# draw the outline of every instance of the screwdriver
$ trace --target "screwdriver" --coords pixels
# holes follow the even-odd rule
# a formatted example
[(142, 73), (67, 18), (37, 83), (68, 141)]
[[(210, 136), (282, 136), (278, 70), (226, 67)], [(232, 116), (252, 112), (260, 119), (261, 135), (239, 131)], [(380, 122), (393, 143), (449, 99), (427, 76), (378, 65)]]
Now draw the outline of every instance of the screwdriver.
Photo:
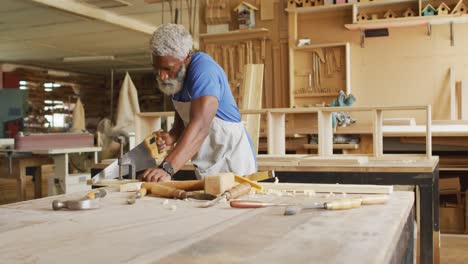
[(342, 199), (324, 203), (322, 204), (316, 204), (312, 205), (300, 206), (295, 205), (286, 207), (284, 215), (294, 215), (299, 213), (303, 210), (310, 209), (315, 209), (338, 210), (342, 210), (356, 208), (362, 205), (384, 204), (388, 201), (389, 197), (388, 195), (380, 195), (378, 196), (369, 196), (357, 198)]
[(233, 199), (249, 193), (251, 189), (251, 186), (247, 183), (241, 183), (227, 190), (222, 194), (215, 199), (206, 203), (200, 206), (203, 208), (207, 208), (212, 206), (218, 203), (222, 200), (230, 201), (228, 200)]

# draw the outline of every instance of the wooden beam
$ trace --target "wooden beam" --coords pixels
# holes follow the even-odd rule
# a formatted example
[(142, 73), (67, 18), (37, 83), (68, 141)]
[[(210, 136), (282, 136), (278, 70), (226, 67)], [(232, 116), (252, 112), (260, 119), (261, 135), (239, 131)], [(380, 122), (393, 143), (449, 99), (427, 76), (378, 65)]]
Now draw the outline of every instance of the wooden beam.
[(319, 111), (318, 114), (318, 137), (319, 142), (318, 155), (321, 157), (329, 157), (333, 155), (333, 135), (332, 116), (332, 112)]
[(449, 77), (450, 97), (450, 120), (457, 120), (457, 112), (456, 101), (455, 74), (454, 67), (450, 67), (449, 73)]
[(151, 25), (140, 21), (135, 19), (129, 18), (125, 16), (121, 16), (109, 11), (103, 10), (79, 3), (74, 1), (68, 0), (32, 0), (32, 1), (43, 5), (61, 10), (67, 12), (80, 16), (85, 17), (104, 22), (131, 30), (151, 35), (157, 27)]
[(285, 155), (285, 113), (276, 113), (268, 112), (268, 154)]
[(375, 112), (374, 110), (373, 131), (373, 152), (374, 156), (379, 157), (383, 156), (383, 134), (382, 127), (383, 118), (382, 111), (380, 110), (376, 110)]

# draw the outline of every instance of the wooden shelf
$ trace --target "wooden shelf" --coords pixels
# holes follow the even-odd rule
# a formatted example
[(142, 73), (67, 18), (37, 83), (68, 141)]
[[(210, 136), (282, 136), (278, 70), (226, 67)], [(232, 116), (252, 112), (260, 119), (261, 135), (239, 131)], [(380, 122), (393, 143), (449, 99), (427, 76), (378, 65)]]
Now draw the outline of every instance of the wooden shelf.
[(404, 18), (384, 19), (374, 20), (352, 24), (346, 24), (345, 27), (349, 30), (359, 30), (376, 29), (385, 28), (404, 27), (408, 27), (430, 25), (438, 25), (454, 23), (468, 23), (468, 15), (452, 15), (448, 16), (430, 16), (414, 17)]
[(245, 29), (232, 31), (221, 33), (200, 34), (199, 37), (205, 41), (208, 41), (212, 39), (237, 39), (235, 40), (241, 39), (245, 39), (262, 38), (269, 37), (268, 33), (269, 33), (268, 29), (264, 28), (254, 28), (252, 29)]
[(297, 51), (305, 51), (305, 52), (320, 48), (326, 48), (333, 47), (346, 46), (347, 44), (347, 42), (344, 42), (340, 43), (329, 43), (321, 44), (307, 45), (299, 47), (294, 47), (294, 50)]
[(294, 97), (299, 98), (305, 98), (322, 97), (328, 97), (337, 96), (340, 94), (338, 93), (307, 93), (303, 94), (295, 94)]
[(295, 13), (299, 14), (304, 13), (317, 13), (337, 11), (344, 10), (351, 10), (354, 5), (358, 7), (371, 7), (387, 5), (403, 3), (408, 3), (412, 2), (417, 3), (419, 2), (416, 0), (380, 0), (382, 1), (377, 1), (362, 3), (354, 3), (338, 4), (330, 5), (316, 6), (296, 8), (288, 8), (284, 10), (290, 13)]

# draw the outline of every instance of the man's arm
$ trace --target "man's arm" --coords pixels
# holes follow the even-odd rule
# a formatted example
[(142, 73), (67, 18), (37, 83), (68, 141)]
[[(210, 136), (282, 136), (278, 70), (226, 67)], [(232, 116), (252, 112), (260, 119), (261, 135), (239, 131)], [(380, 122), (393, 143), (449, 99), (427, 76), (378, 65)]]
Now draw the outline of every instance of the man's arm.
[(203, 96), (191, 102), (190, 118), (190, 122), (184, 130), (175, 147), (165, 159), (172, 164), (175, 172), (181, 169), (184, 164), (196, 154), (204, 140), (208, 135), (211, 123), (218, 109), (218, 98), (211, 96)]
[[(203, 96), (192, 101), (191, 102), (190, 121), (186, 128), (183, 131), (172, 151), (169, 153), (165, 160), (171, 163), (175, 172), (179, 171), (189, 159), (191, 159), (198, 151), (203, 142), (208, 135), (211, 123), (218, 109), (218, 99), (213, 96)], [(143, 179), (147, 181), (167, 181), (171, 179), (164, 170), (156, 168), (149, 168), (143, 175)]]

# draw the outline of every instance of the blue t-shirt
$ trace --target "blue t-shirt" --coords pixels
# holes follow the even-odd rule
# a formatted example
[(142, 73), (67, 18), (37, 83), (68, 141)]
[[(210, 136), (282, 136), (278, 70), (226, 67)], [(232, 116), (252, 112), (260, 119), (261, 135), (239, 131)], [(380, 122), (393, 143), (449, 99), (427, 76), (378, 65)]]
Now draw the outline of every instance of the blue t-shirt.
[(229, 83), (223, 69), (208, 55), (198, 51), (191, 56), (191, 61), (187, 70), (183, 87), (180, 91), (172, 96), (171, 99), (182, 102), (188, 102), (203, 96), (215, 96), (218, 100), (218, 108), (215, 116), (225, 121), (239, 123), (241, 119), (240, 113), (230, 89)]

